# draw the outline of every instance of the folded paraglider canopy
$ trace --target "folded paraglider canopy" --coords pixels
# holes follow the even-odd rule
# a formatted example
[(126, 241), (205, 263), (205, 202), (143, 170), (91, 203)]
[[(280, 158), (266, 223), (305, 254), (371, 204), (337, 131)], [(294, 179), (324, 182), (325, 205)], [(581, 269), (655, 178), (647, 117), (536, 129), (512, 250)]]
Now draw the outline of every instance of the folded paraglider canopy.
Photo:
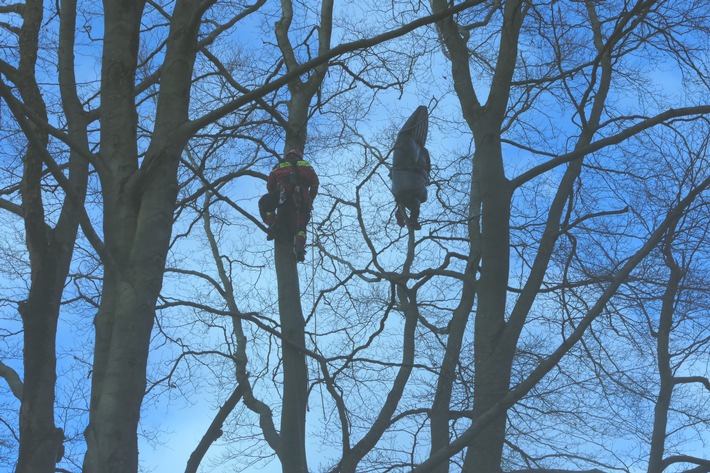
[[(397, 221), (400, 226), (406, 225), (413, 229), (420, 229), (421, 227), (418, 221), (420, 203), (427, 201), (427, 188), (431, 166), (429, 152), (425, 147), (428, 130), (428, 109), (424, 106), (419, 106), (405, 123), (398, 134), (393, 151), (393, 165), (390, 174), (392, 182), (392, 191), (396, 204), (396, 215)], [(409, 217), (406, 210), (410, 212)]]

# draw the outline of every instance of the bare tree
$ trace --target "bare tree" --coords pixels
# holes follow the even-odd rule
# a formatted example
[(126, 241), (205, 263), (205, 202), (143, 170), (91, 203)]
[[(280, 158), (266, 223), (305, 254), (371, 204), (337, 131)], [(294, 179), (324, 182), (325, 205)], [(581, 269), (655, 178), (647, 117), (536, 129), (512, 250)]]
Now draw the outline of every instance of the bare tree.
[[(59, 89), (66, 114), (67, 128), (77, 136), (63, 171), (59, 167), (49, 149), (49, 131), (37, 123), (47, 122), (46, 105), (36, 78), (40, 32), (44, 9), (43, 4), (30, 1), (21, 7), (22, 25), (18, 32), (18, 67), (2, 62), (3, 73), (15, 86), (22, 103), (15, 98), (7, 84), (2, 83), (2, 94), (15, 119), (27, 138), (27, 146), (23, 159), (24, 166), (20, 188), (22, 199), (21, 207), (4, 200), (3, 208), (24, 218), (25, 234), (31, 269), (31, 282), (27, 299), (19, 304), (24, 330), (24, 378), (21, 389), (16, 388), (19, 381), (15, 373), (12, 377), (13, 392), (23, 401), (20, 413), (20, 447), (16, 472), (54, 471), (55, 465), (62, 458), (64, 435), (62, 429), (56, 427), (54, 418), (56, 371), (55, 340), (64, 284), (68, 274), (78, 227), (82, 218), (82, 208), (87, 185), (88, 169), (86, 131), (88, 122), (76, 95), (72, 51), (74, 34), (73, 18), (69, 12), (66, 26), (59, 31), (58, 70), (64, 85)], [(45, 165), (49, 172), (65, 190), (65, 198), (53, 228), (45, 212), (44, 193)], [(37, 121), (28, 120), (27, 115)]]
[[(78, 224), (100, 260), (100, 298), (81, 297), (98, 306), (84, 472), (138, 471), (137, 432), (146, 397), (190, 395), (204, 383), (214, 387), (216, 417), (186, 468), (194, 472), (216, 440), (250, 439), (234, 449), (248, 453), (245, 463), (277, 456), (284, 471), (308, 472), (307, 443), (319, 435), (328, 456), (318, 465), (331, 471), (389, 470), (442, 471), (624, 471), (613, 457), (553, 445), (554, 434), (597, 425), (588, 404), (571, 398), (586, 386), (604, 391), (608, 374), (595, 370), (623, 345), (594, 344), (606, 323), (624, 315), (616, 307), (662, 250), (673, 275), (671, 234), (700, 205), (710, 182), (698, 166), (691, 179), (663, 183), (663, 191), (675, 197), (652, 213), (635, 185), (649, 177), (638, 172), (648, 148), (621, 148), (635, 137), (708, 114), (709, 105), (646, 97), (651, 87), (634, 78), (638, 50), (654, 58), (671, 57), (706, 92), (706, 74), (692, 42), (705, 35), (703, 15), (694, 17), (694, 38), (683, 24), (690, 6), (658, 1), (598, 2), (431, 1), (432, 15), (420, 3), (400, 2), (363, 11), (362, 24), (338, 23), (337, 4), (281, 2), (280, 9), (260, 0), (251, 5), (188, 0), (171, 3), (106, 1), (100, 85), (79, 85), (72, 79), (76, 4), (66, 0), (61, 4), (60, 85), (65, 130), (25, 93), (8, 66), (2, 95), (28, 143), (22, 202), (33, 272), (44, 276), (58, 254), (66, 268), (56, 287), (56, 316), (39, 336), (25, 320), (25, 350), (54, 338), (61, 296), (72, 255), (50, 249), (40, 187), (50, 178), (65, 194), (75, 234)], [(392, 88), (398, 93), (436, 90), (430, 104), (436, 134), (463, 137), (434, 158), (433, 199), (424, 210), (424, 231), (399, 231), (393, 224), (386, 168), (397, 122), (411, 111), (407, 102), (399, 111), (385, 94)], [(306, 149), (328, 182), (316, 205), (311, 266), (297, 268), (289, 241), (276, 240), (272, 257), (252, 205), (274, 158), (290, 148)], [(664, 378), (652, 463), (689, 462), (660, 445), (667, 386), (681, 377)], [(73, 163), (84, 180), (89, 163), (101, 186), (100, 196), (83, 206), (86, 182), (74, 182)], [(389, 22), (385, 33), (373, 34), (365, 20), (375, 11)], [(159, 368), (148, 365), (149, 353), (164, 350), (175, 356)], [(244, 46), (239, 33), (267, 35), (277, 40)], [(56, 358), (54, 344), (30, 354), (50, 363)], [(69, 174), (50, 149), (54, 142), (68, 157)], [(23, 399), (36, 375), (26, 360)], [(45, 412), (42, 431), (57, 433), (52, 413)], [(538, 414), (549, 435), (524, 424)], [(330, 41), (339, 33), (357, 38), (334, 47)], [(15, 387), (19, 378), (5, 368), (2, 375)], [(444, 86), (437, 65), (450, 63)], [(55, 378), (47, 377), (41, 392), (54, 388)], [(48, 460), (59, 444), (55, 438), (43, 459)], [(3, 208), (20, 212), (18, 204), (6, 201)], [(376, 115), (381, 99), (388, 116)], [(409, 52), (415, 42), (426, 52)]]
[[(699, 349), (698, 343), (702, 344), (707, 338), (699, 340), (690, 346), (673, 348), (679, 344), (672, 342), (672, 335), (679, 332), (678, 327), (690, 314), (682, 314), (687, 306), (683, 303), (686, 281), (690, 281), (692, 277), (687, 277), (693, 258), (694, 248), (681, 252), (680, 264), (674, 255), (673, 244), (677, 237), (678, 227), (670, 229), (662, 250), (669, 273), (665, 289), (662, 295), (658, 330), (655, 334), (657, 341), (657, 366), (660, 379), (660, 384), (654, 408), (653, 429), (650, 445), (648, 472), (662, 472), (675, 463), (685, 463), (695, 465), (695, 472), (710, 469), (710, 460), (688, 454), (668, 455), (666, 440), (671, 433), (668, 425), (674, 391), (681, 386), (695, 383), (710, 392), (710, 382), (704, 374), (698, 376), (681, 374), (683, 361), (689, 356), (684, 353), (692, 353)], [(682, 426), (674, 426), (675, 431), (681, 430)]]
[[(476, 289), (471, 427), (450, 444), (447, 415), (450, 402), (451, 370), (460, 355), (459, 336), (449, 337), (433, 412), (442, 412), (432, 418), (432, 458), (416, 470), (423, 471), (463, 447), (463, 439), (469, 440), (462, 469), (473, 472), (500, 471), (506, 435), (506, 410), (547, 362), (543, 360), (528, 377), (517, 378), (517, 387), (510, 388), (520, 339), (536, 301), (540, 300), (554, 251), (568, 227), (603, 214), (601, 208), (567, 221), (576, 208), (575, 187), (580, 185), (586, 155), (676, 115), (673, 109), (641, 122), (615, 115), (609, 101), (622, 59), (637, 47), (653, 42), (637, 38), (634, 33), (660, 20), (656, 2), (635, 2), (631, 5), (599, 5), (592, 1), (567, 5), (563, 11), (527, 2), (508, 1), (489, 4), (479, 10), (483, 22), (467, 17), (444, 20), (437, 25), (450, 62), (454, 88), (475, 144), (469, 208), (474, 223), (469, 228), (469, 241), (482, 244), (469, 250), (469, 261), (481, 261)], [(536, 109), (536, 100), (547, 91), (569, 105), (577, 131), (573, 135), (563, 134), (574, 149), (563, 157), (554, 157), (557, 152), (513, 141), (521, 149), (553, 157), (547, 162), (508, 180), (503, 135), (518, 129), (523, 137), (536, 128), (526, 125), (525, 112)], [(512, 268), (518, 271), (511, 253), (516, 244), (515, 193), (537, 176), (564, 163), (566, 167), (552, 188), (553, 196), (538, 220), (541, 229), (532, 244), (527, 239), (524, 262), (519, 278), (521, 286), (512, 297), (509, 288)], [(610, 267), (620, 270), (606, 274), (607, 285), (595, 303), (587, 301), (587, 315), (575, 324), (574, 334), (600, 305), (609, 300), (620, 275), (634, 268), (629, 263), (648, 254), (649, 247), (644, 252), (626, 256)], [(549, 59), (534, 57), (520, 39), (546, 31), (539, 40), (551, 46)], [(451, 318), (459, 334), (463, 331), (472, 302), (461, 305), (464, 314)], [(678, 214), (650, 233), (648, 243), (658, 240)], [(487, 79), (488, 99), (482, 102), (475, 77)], [(554, 353), (566, 352), (575, 337), (569, 336)], [(670, 25), (676, 11), (667, 10), (663, 21)], [(434, 12), (445, 7), (443, 2), (431, 1)], [(687, 109), (690, 114), (706, 113), (705, 107)], [(443, 461), (436, 471), (448, 471)], [(576, 42), (584, 36), (589, 47)], [(665, 38), (673, 34), (667, 29), (661, 34)], [(587, 26), (576, 22), (586, 17)], [(629, 123), (612, 129), (611, 124)], [(477, 224), (480, 205), (480, 231)], [(543, 44), (532, 38), (533, 45)], [(684, 34), (680, 26), (678, 39)]]

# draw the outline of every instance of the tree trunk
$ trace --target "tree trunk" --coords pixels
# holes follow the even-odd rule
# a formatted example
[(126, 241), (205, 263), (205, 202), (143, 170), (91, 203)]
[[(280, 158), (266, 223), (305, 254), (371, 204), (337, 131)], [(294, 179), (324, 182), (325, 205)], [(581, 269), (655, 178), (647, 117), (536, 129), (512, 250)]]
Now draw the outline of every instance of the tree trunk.
[[(449, 333), (447, 340), (445, 352), (437, 382), (437, 388), (432, 405), (430, 414), (431, 436), (431, 454), (449, 445), (450, 439), (450, 406), (454, 382), (461, 352), (463, 339), (474, 302), (475, 292), (475, 283), (472, 279), (475, 278), (475, 266), (467, 267), (467, 274), (471, 279), (464, 282), (461, 300), (453, 315), (452, 319), (448, 327)], [(435, 473), (445, 473), (449, 472), (448, 463), (442, 463), (435, 469)]]
[[(45, 150), (39, 148), (47, 143), (46, 134), (37, 133), (24, 158), (24, 174), (21, 188), (27, 247), (29, 253), (31, 269), (31, 283), (28, 299), (20, 304), (19, 309), (23, 324), (23, 340), (24, 385), (20, 415), (20, 445), (16, 473), (49, 473), (54, 471), (58, 449), (63, 439), (54, 425), (54, 406), (56, 375), (56, 361), (55, 346), (56, 330), (64, 278), (58, 281), (56, 255), (52, 252), (50, 231), (45, 225), (41, 189), (42, 161), (41, 155)], [(36, 112), (44, 113), (45, 109), (39, 91), (30, 74), (19, 87), (25, 103)], [(28, 2), (22, 37), (26, 34), (25, 29), (29, 21), (41, 22), (41, 2)], [(22, 65), (19, 73), (24, 74)]]
[(680, 282), (682, 278), (682, 270), (673, 258), (672, 249), (672, 235), (676, 232), (674, 227), (668, 233), (668, 241), (664, 249), (666, 264), (669, 268), (670, 272), (664, 293), (661, 299), (662, 303), (657, 338), (657, 362), (660, 380), (660, 387), (654, 410), (654, 421), (649, 456), (648, 473), (662, 473), (665, 468), (663, 464), (668, 417), (674, 386), (674, 379), (671, 365), (670, 344), (670, 334), (672, 329), (676, 298)]
[[(18, 305), (23, 324), (24, 347), (23, 351), (24, 377), (20, 414), (20, 443), (16, 473), (53, 473), (64, 438), (62, 430), (56, 428), (54, 421), (54, 410), (56, 375), (56, 333), (61, 297), (76, 234), (66, 242), (59, 237), (56, 241), (51, 229), (46, 226), (41, 187), (43, 163), (42, 157), (46, 150), (48, 134), (34, 123), (25, 130), (29, 142), (28, 149), (24, 157), (23, 179), (21, 184), (22, 206), (31, 270), (31, 283), (27, 300)], [(39, 33), (43, 16), (43, 5), (41, 1), (29, 0), (25, 5), (19, 39), (20, 47), (20, 60), (18, 68), (18, 89), (25, 104), (42, 120), (46, 120), (46, 108), (35, 78)]]
[[(287, 232), (288, 236), (275, 238), (274, 253), (278, 290), (279, 314), (283, 338), (282, 347), (283, 387), (279, 453), (283, 473), (308, 473), (305, 445), (306, 441), (305, 429), (306, 421), (308, 382), (308, 372), (304, 352), (298, 347), (305, 347), (305, 323), (301, 303), (297, 263), (294, 253), (294, 237)], [(293, 92), (288, 104), (289, 113), (285, 152), (291, 149), (303, 150), (305, 146), (308, 109), (312, 95)]]
[[(277, 238), (275, 242), (275, 263), (277, 278), (281, 328), (284, 339), (282, 346), (283, 368), (283, 400), (281, 418), (280, 447), (279, 455), (284, 473), (308, 473), (305, 446), (305, 431), (308, 384), (308, 372), (304, 353), (298, 347), (305, 347), (304, 319), (301, 304), (297, 265), (293, 251), (293, 240)], [(285, 128), (285, 153), (292, 148), (304, 151), (307, 138), (308, 114), (311, 101), (321, 84), (328, 66), (327, 63), (317, 67), (305, 82), (295, 79), (289, 83), (288, 117)], [(293, 6), (291, 0), (281, 0), (281, 18), (276, 22), (274, 31), (288, 70), (296, 69), (298, 65), (288, 33), (293, 19)], [(325, 54), (330, 48), (332, 21), (333, 0), (322, 0), (318, 33), (318, 54)]]
[[(488, 103), (481, 105), (474, 88), (469, 65), (469, 49), (454, 19), (447, 18), (438, 23), (442, 39), (450, 56), (452, 77), (463, 115), (473, 133), (476, 147), (473, 163), (476, 173), (471, 177), (478, 180), (481, 202), (480, 278), (477, 289), (478, 300), (474, 334), (474, 420), (493, 406), (509, 391), (510, 370), (515, 349), (515, 341), (505, 335), (505, 315), (509, 265), (509, 226), (511, 190), (504, 171), (500, 137), (501, 124), (504, 118), (517, 57), (517, 42), (524, 15), (521, 1), (505, 2), (500, 43)], [(505, 435), (506, 415), (502, 414), (487, 424), (468, 446), (463, 471), (474, 473), (494, 473), (500, 471), (500, 463)], [(442, 11), (448, 6), (444, 0), (431, 0), (433, 12)], [(437, 446), (444, 445), (439, 434), (436, 438)]]
[(105, 34), (102, 76), (101, 152), (108, 168), (100, 173), (104, 203), (104, 231), (107, 253), (101, 306), (95, 320), (96, 336), (89, 425), (85, 433), (87, 448), (83, 469), (84, 473), (136, 473), (138, 466), (137, 429), (146, 383), (146, 369), (156, 301), (160, 292), (170, 238), (178, 186), (177, 171), (181, 153), (190, 136), (182, 127), (187, 127), (191, 78), (197, 47), (197, 36), (201, 16), (211, 3), (192, 0), (180, 0), (175, 4), (164, 62), (153, 136), (144, 160), (138, 168), (136, 108), (133, 100), (138, 41), (144, 2), (106, 1), (105, 6)]
[[(179, 151), (172, 148), (155, 159), (155, 166), (140, 196), (140, 205), (132, 217), (130, 202), (136, 199), (136, 189), (127, 188), (117, 201), (110, 202), (106, 199), (106, 209), (119, 208), (117, 212), (105, 214), (105, 226), (113, 228), (115, 233), (107, 237), (107, 246), (112, 254), (126, 255), (126, 260), (106, 267), (101, 305), (95, 320), (96, 338), (91, 400), (90, 421), (85, 434), (87, 445), (84, 472), (136, 472), (138, 465), (137, 430), (141, 407), (146, 385), (146, 372), (150, 340), (155, 314), (155, 303), (160, 292), (172, 226), (173, 209), (177, 193), (177, 167)], [(122, 231), (119, 232), (121, 217), (131, 215), (130, 226), (124, 217)], [(178, 141), (175, 147), (182, 147)]]
[(20, 447), (16, 473), (50, 473), (54, 472), (58, 454), (64, 439), (61, 429), (56, 429), (54, 421), (54, 408), (56, 373), (56, 364), (55, 343), (59, 306), (64, 280), (57, 272), (52, 256), (44, 252), (47, 257), (42, 261), (44, 272), (36, 277), (33, 281), (28, 299), (20, 305), (24, 334), (24, 384), (20, 420)]
[(137, 169), (137, 119), (134, 101), (134, 86), (141, 17), (144, 5), (142, 1), (121, 2), (108, 0), (104, 4), (104, 26), (105, 32), (102, 65), (101, 155), (110, 168), (109, 172), (100, 173), (104, 203), (104, 225), (105, 245), (114, 263), (104, 261), (104, 277), (101, 304), (94, 322), (96, 332), (89, 421), (85, 434), (87, 446), (83, 467), (83, 473), (115, 472), (136, 473), (138, 466), (136, 434), (140, 407), (144, 391), (148, 341), (153, 316), (149, 295), (141, 305), (138, 291), (144, 291), (143, 281), (138, 280), (129, 261), (136, 227), (138, 196), (132, 195), (126, 184)]
[(142, 281), (107, 274), (104, 281), (101, 307), (95, 321), (96, 334), (95, 363), (92, 387), (90, 421), (86, 431), (87, 451), (83, 468), (83, 472), (136, 472), (138, 467), (137, 430), (141, 404), (145, 388), (145, 377), (149, 340), (153, 319), (152, 311), (148, 305), (152, 294), (140, 289)]
[[(480, 125), (476, 136), (475, 166), (478, 172), (482, 206), (481, 226), (483, 237), (481, 243), (481, 273), (478, 290), (478, 300), (474, 336), (474, 396), (473, 419), (492, 407), (509, 391), (510, 375), (515, 346), (504, 337), (506, 303), (509, 267), (509, 238), (510, 194), (508, 182), (504, 174), (498, 127), (493, 127), (488, 131)], [(499, 471), (505, 435), (506, 416), (502, 415), (488, 425), (472, 443), (465, 457), (464, 470), (473, 473), (493, 473)]]
[(283, 382), (283, 406), (281, 414), (280, 445), (280, 456), (283, 473), (308, 473), (305, 445), (305, 428), (307, 400), (308, 374), (304, 352), (297, 347), (305, 346), (304, 321), (301, 304), (297, 264), (294, 257), (292, 241), (277, 238), (275, 244), (275, 261), (277, 277), (281, 329), (284, 339), (282, 346)]

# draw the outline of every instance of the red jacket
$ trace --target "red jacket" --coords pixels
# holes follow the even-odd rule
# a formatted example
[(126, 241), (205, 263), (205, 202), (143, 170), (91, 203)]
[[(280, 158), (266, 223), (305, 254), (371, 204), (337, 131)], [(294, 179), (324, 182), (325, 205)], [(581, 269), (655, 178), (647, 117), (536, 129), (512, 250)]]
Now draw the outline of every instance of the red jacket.
[(280, 187), (288, 193), (292, 193), (297, 186), (313, 200), (317, 196), (319, 185), (319, 180), (317, 175), (314, 170), (308, 162), (303, 160), (299, 160), (294, 167), (294, 162), (288, 161), (282, 162), (273, 169), (267, 179), (267, 190), (271, 193), (279, 191)]

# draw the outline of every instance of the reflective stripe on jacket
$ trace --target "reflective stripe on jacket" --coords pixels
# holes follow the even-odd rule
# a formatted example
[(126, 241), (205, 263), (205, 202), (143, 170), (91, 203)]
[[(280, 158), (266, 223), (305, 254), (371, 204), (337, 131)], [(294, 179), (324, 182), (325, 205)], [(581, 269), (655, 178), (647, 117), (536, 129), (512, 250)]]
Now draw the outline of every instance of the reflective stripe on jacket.
[[(277, 191), (278, 187), (282, 186), (286, 192), (292, 192), (294, 187), (297, 185), (307, 189), (309, 195), (312, 200), (318, 192), (319, 181), (318, 177), (310, 163), (304, 160), (298, 160), (295, 167), (293, 163), (288, 161), (278, 164), (271, 172), (267, 180), (267, 191), (272, 192)], [(291, 182), (290, 176), (294, 171), (297, 175), (296, 182)]]

